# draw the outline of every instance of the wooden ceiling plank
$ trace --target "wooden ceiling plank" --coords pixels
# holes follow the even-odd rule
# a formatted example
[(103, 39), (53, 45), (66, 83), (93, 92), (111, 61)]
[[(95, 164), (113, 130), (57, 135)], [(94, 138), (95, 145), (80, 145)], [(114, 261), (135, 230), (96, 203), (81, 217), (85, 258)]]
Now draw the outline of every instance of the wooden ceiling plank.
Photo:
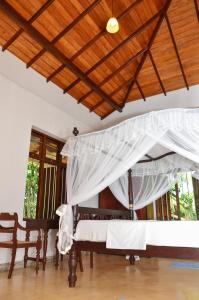
[(124, 98), (123, 105), (123, 107), (126, 103), (133, 87), (135, 83), (146, 60), (147, 56), (158, 33), (163, 21), (166, 16), (167, 11), (172, 1), (173, 0), (167, 0), (165, 5), (162, 11), (158, 21), (153, 32), (149, 42), (148, 45), (148, 52), (144, 53), (136, 71), (131, 82), (130, 81), (129, 87), (126, 94)]
[[(104, 35), (108, 34), (106, 30), (106, 28), (104, 28), (93, 38), (84, 46), (76, 53), (73, 55), (71, 59), (74, 60), (78, 57), (84, 52), (91, 46), (100, 38)], [(124, 11), (119, 15), (117, 16), (116, 17), (119, 23), (124, 17), (126, 17), (132, 9), (136, 7), (139, 3), (143, 2), (143, 0), (138, 0), (133, 3)]]
[(48, 82), (59, 73), (65, 68), (65, 65), (62, 65), (52, 73), (46, 80)]
[[(154, 15), (135, 31), (131, 34), (125, 39), (120, 43), (111, 51), (100, 60), (88, 70), (85, 74), (88, 75), (103, 63), (117, 51), (134, 38), (139, 34), (144, 31), (146, 27), (150, 25), (161, 13), (161, 11), (160, 11)], [(76, 80), (66, 88), (64, 89), (64, 93), (68, 92), (71, 89), (82, 80), (79, 78)]]
[(165, 17), (167, 25), (171, 38), (175, 51), (177, 58), (180, 68), (187, 90), (189, 90), (189, 86), (186, 76), (182, 63), (179, 53), (178, 49), (174, 36), (171, 26), (169, 19), (166, 13)]
[(153, 67), (155, 72), (160, 85), (163, 92), (166, 97), (166, 91), (162, 81), (156, 65), (153, 57), (151, 51), (149, 51), (149, 56)]
[(55, 47), (38, 31), (23, 18), (13, 7), (4, 0), (0, 0), (0, 10), (8, 17), (13, 21), (19, 26), (22, 27), (25, 32), (29, 35), (58, 60), (63, 64), (72, 72), (78, 77), (81, 77), (82, 81), (86, 83), (89, 87), (95, 91), (99, 96), (103, 98), (115, 109), (121, 112), (122, 111), (121, 107), (114, 102), (106, 93), (102, 90), (87, 76), (75, 65), (61, 52)]
[[(125, 87), (130, 83), (131, 80), (131, 79), (124, 82), (113, 91), (109, 96), (111, 97), (118, 93), (121, 89)], [(101, 100), (93, 106), (90, 110), (90, 112), (93, 112), (94, 111), (105, 102), (103, 99)]]
[(136, 82), (135, 82), (142, 97), (145, 102), (146, 100), (146, 98), (142, 89), (137, 79)]
[(107, 117), (111, 115), (114, 111), (113, 109), (112, 111), (111, 111), (105, 115), (101, 117), (101, 120), (103, 120)]
[[(95, 8), (102, 0), (96, 0), (76, 18), (63, 30), (50, 42), (53, 44), (55, 44), (57, 42), (68, 32), (79, 22), (80, 22), (82, 18), (83, 18)], [(40, 58), (46, 51), (46, 49), (42, 49), (36, 56), (32, 58), (30, 62), (27, 64), (27, 68), (28, 68)]]
[(199, 9), (198, 0), (194, 0), (195, 7), (198, 21), (199, 23)]
[[(84, 46), (76, 53), (71, 57), (71, 61), (75, 60), (78, 57), (91, 46), (101, 37), (107, 33), (106, 28), (104, 28), (93, 38)], [(117, 17), (118, 21), (121, 21), (134, 7), (143, 1), (144, 0), (138, 0), (133, 3), (123, 12)], [(50, 80), (56, 75), (60, 72), (56, 72), (56, 71), (50, 76)]]
[[(100, 87), (104, 85), (106, 83), (112, 78), (119, 73), (130, 64), (138, 57), (146, 51), (147, 51), (147, 47), (146, 49), (144, 49), (140, 51), (129, 59), (122, 65), (112, 73), (105, 78), (104, 79), (99, 85)], [(78, 104), (83, 102), (92, 92), (93, 91), (89, 91), (86, 95), (82, 96), (78, 101)]]
[[(55, 0), (48, 0), (47, 2), (42, 5), (40, 9), (28, 20), (28, 23), (31, 24), (48, 8)], [(2, 51), (4, 51), (19, 37), (24, 31), (21, 27), (2, 47)]]

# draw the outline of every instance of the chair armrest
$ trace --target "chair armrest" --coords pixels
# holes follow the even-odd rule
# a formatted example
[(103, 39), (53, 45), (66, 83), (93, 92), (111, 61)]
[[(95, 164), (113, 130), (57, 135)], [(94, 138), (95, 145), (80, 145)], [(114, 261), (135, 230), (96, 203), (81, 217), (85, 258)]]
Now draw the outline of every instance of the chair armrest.
[(41, 236), (41, 232), (40, 229), (36, 229), (28, 228), (24, 227), (18, 223), (17, 226), (18, 229), (24, 231), (29, 232), (33, 231), (37, 231), (39, 236)]

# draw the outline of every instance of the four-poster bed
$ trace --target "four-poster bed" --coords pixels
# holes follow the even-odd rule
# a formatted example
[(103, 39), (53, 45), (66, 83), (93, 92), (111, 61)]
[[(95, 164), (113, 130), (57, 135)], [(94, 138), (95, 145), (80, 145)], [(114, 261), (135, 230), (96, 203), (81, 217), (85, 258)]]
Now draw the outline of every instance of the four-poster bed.
[[(75, 286), (76, 279), (77, 252), (85, 250), (107, 253), (115, 253), (145, 256), (189, 258), (199, 258), (199, 239), (188, 233), (199, 227), (197, 220), (194, 224), (181, 222), (180, 228), (176, 222), (166, 222), (162, 225), (152, 222), (133, 221), (135, 210), (144, 207), (166, 193), (178, 179), (178, 173), (189, 170), (197, 173), (199, 160), (199, 148), (198, 144), (199, 132), (199, 109), (172, 109), (158, 112), (153, 112), (131, 119), (111, 128), (95, 133), (69, 139), (62, 152), (70, 157), (67, 172), (67, 183), (69, 204), (59, 209), (60, 221), (58, 248), (61, 253), (67, 253), (70, 249), (69, 262), (69, 286)], [(88, 209), (76, 206), (96, 194), (108, 185), (114, 195), (129, 211), (118, 212)], [(106, 228), (104, 238), (98, 239), (92, 231), (91, 238), (86, 238), (80, 234), (82, 226), (87, 228), (86, 235), (90, 228), (94, 228), (97, 222)], [(89, 223), (85, 220), (77, 221), (81, 213), (90, 214), (95, 223)], [(102, 214), (107, 219), (131, 219), (129, 220), (120, 220), (96, 221)], [(165, 241), (158, 233), (158, 226), (165, 230)], [(169, 238), (165, 228), (166, 223), (170, 225), (169, 229), (172, 233)], [(181, 235), (181, 226), (185, 236)]]

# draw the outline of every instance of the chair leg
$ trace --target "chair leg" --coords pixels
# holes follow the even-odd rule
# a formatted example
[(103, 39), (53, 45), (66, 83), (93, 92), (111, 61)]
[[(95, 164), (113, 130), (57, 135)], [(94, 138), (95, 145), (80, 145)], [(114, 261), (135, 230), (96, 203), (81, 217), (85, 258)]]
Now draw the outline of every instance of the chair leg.
[[(27, 265), (28, 255), (28, 247), (25, 248), (24, 261), (24, 267), (25, 269)], [(29, 241), (30, 237), (30, 233), (28, 230), (26, 233), (26, 241)]]
[(10, 267), (8, 275), (8, 279), (10, 279), (11, 278), (14, 267), (16, 254), (16, 248), (13, 248), (12, 251), (12, 255)]
[(80, 271), (83, 272), (83, 268), (82, 257), (81, 251), (79, 251), (78, 254), (78, 260), (80, 268)]
[(24, 268), (28, 267), (27, 266), (28, 254), (28, 249), (26, 246), (25, 250), (24, 259)]
[(93, 252), (90, 252), (90, 268), (93, 269)]
[(41, 249), (40, 245), (36, 247), (36, 274), (38, 274), (39, 268), (40, 254), (40, 249)]

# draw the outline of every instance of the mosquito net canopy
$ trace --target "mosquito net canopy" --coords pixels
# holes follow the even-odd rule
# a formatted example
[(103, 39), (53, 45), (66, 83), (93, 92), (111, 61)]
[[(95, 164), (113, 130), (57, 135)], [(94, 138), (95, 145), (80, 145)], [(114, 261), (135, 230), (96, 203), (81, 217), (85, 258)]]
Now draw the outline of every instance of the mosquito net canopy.
[[(102, 191), (105, 187), (109, 186), (116, 197), (124, 206), (128, 207), (128, 185), (127, 170), (132, 169), (132, 176), (134, 200), (133, 210), (141, 208), (155, 200), (168, 191), (171, 186), (177, 179), (177, 174), (182, 171), (193, 171), (197, 174), (199, 159), (199, 109), (171, 109), (152, 112), (136, 117), (127, 120), (113, 127), (101, 131), (69, 138), (62, 151), (62, 155), (68, 156), (67, 175), (67, 196), (68, 204), (60, 214), (71, 215), (71, 206), (81, 203)], [(72, 238), (72, 220), (68, 217), (68, 233)], [(150, 158), (154, 158), (162, 155), (162, 159), (146, 161)]]

